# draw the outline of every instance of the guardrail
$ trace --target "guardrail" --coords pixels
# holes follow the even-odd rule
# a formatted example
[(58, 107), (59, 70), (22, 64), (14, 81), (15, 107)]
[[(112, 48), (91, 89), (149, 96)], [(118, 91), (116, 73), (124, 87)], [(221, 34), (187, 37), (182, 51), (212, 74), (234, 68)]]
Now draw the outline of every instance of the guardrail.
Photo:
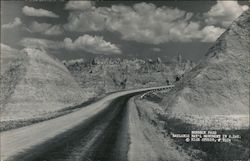
[(174, 88), (176, 86), (172, 85), (171, 85), (161, 88), (151, 90), (145, 93), (140, 96), (140, 99), (142, 99), (149, 94), (153, 93), (153, 92), (165, 90)]

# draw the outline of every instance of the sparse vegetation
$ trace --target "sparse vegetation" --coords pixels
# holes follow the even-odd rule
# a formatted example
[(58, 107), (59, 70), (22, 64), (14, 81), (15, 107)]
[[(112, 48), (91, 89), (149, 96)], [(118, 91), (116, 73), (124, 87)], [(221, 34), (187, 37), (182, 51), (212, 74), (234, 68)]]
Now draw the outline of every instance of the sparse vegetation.
[[(93, 90), (93, 87), (98, 90), (98, 87), (102, 87), (102, 91), (103, 93), (115, 91), (123, 89), (128, 89), (144, 87), (148, 87), (161, 85), (172, 84), (175, 80), (175, 75), (191, 70), (194, 65), (194, 63), (190, 61), (186, 60), (179, 61), (175, 60), (175, 59), (169, 62), (165, 62), (158, 58), (156, 60), (148, 59), (128, 59), (114, 58), (96, 57), (96, 58), (65, 61), (63, 63), (69, 70), (84, 90)], [(100, 92), (95, 90), (96, 95), (102, 94)]]

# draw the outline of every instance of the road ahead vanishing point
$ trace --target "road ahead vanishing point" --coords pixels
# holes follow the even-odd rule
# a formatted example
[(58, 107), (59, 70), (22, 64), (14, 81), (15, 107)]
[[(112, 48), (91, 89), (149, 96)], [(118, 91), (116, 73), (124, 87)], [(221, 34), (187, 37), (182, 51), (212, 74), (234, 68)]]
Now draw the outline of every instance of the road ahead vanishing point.
[(159, 87), (140, 89), (124, 91), (113, 93), (96, 102), (81, 109), (75, 112), (50, 120), (24, 127), (7, 131), (1, 133), (1, 161), (8, 161), (16, 160), (23, 161), (34, 161), (79, 160), (87, 161), (90, 160), (94, 161), (97, 160), (117, 160), (121, 161), (129, 160), (128, 156), (129, 144), (129, 135), (127, 121), (128, 123), (128, 100), (133, 96), (153, 90), (161, 90), (169, 88), (171, 86), (162, 86)]

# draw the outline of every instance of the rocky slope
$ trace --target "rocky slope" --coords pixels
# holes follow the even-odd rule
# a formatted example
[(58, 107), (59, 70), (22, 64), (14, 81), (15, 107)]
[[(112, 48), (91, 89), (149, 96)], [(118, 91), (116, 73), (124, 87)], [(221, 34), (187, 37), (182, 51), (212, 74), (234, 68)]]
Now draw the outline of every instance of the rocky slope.
[(20, 52), (5, 45), (1, 45), (1, 100), (1, 121), (15, 120), (30, 119), (38, 117), (48, 113), (53, 112), (66, 107), (78, 104), (87, 100), (88, 94), (82, 92), (79, 86), (72, 77), (65, 66), (58, 61), (51, 57), (44, 51), (28, 48), (24, 49)]
[(250, 76), (249, 65), (250, 37), (249, 39), (250, 27), (250, 10), (246, 10), (239, 18), (237, 18), (215, 43), (215, 45), (206, 53), (207, 59), (198, 65), (188, 73), (185, 76), (182, 81), (177, 84), (175, 90), (166, 95), (161, 104), (164, 109), (165, 109), (166, 113), (172, 116), (183, 115), (198, 115), (202, 116), (223, 115), (237, 116), (249, 115), (249, 82)]
[(82, 59), (76, 60), (64, 61), (64, 63), (83, 89), (89, 91), (95, 91), (95, 95), (99, 95), (101, 94), (118, 90), (135, 88), (155, 86), (162, 85), (166, 85), (167, 82), (171, 83), (175, 81), (175, 77), (181, 75), (185, 72), (191, 70), (194, 65), (191, 61), (185, 60), (181, 60), (180, 56), (170, 62), (164, 62), (159, 58), (154, 60), (150, 59), (130, 59), (112, 58), (98, 57), (91, 59)]

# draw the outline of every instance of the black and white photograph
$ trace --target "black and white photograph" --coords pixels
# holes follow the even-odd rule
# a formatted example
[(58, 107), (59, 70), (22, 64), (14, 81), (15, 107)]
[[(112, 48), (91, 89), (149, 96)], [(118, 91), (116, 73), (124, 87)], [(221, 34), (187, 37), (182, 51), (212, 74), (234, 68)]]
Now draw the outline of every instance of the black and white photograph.
[(1, 34), (0, 45), (1, 49), (0, 60), (0, 160), (5, 161), (250, 161), (250, 8), (250, 0), (244, 0), (143, 0), (1, 0)]

